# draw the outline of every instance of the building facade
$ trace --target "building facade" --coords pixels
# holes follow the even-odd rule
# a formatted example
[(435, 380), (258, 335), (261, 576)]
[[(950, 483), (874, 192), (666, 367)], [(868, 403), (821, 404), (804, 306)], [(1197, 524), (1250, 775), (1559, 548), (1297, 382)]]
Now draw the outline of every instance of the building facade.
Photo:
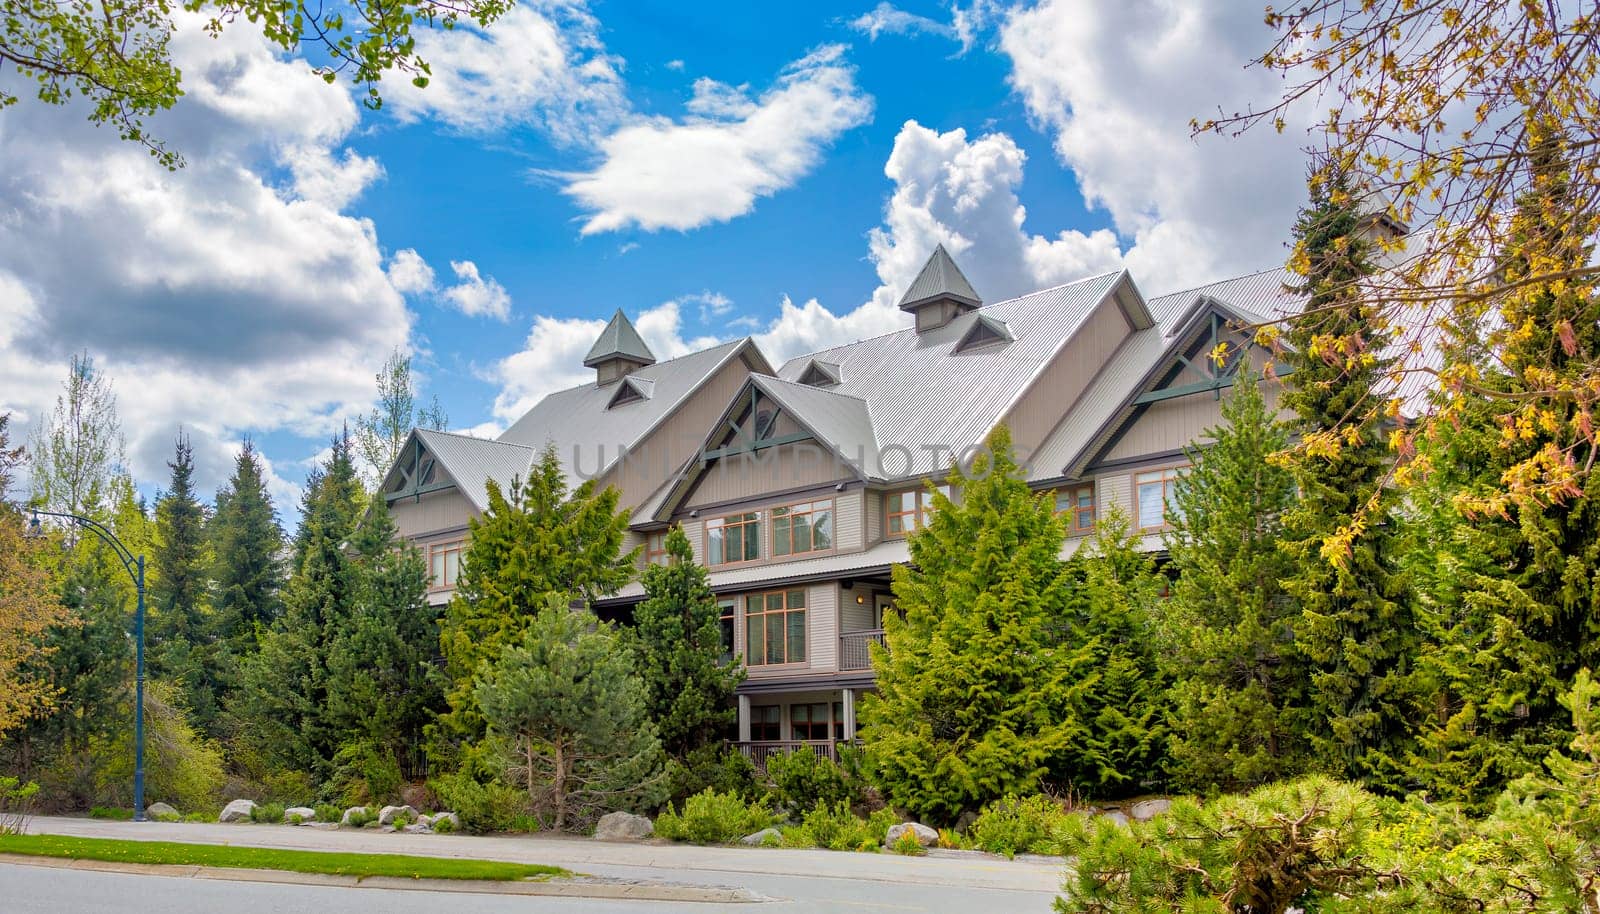
[[(1103, 274), (987, 306), (946, 251), (939, 246), (899, 304), (909, 317), (903, 330), (771, 364), (749, 338), (659, 363), (619, 310), (585, 360), (596, 381), (549, 395), (495, 441), (416, 430), (382, 486), (401, 532), (424, 549), (433, 573), (435, 603), (450, 599), (471, 517), (485, 509), (485, 482), (524, 474), (545, 446), (554, 446), (573, 485), (589, 478), (617, 488), (630, 517), (629, 549), (639, 546), (642, 565), (665, 560), (664, 537), (672, 526), (683, 527), (722, 605), (725, 645), (749, 670), (738, 692), (738, 743), (755, 756), (807, 746), (826, 755), (856, 735), (856, 702), (873, 684), (869, 645), (881, 641), (883, 614), (894, 611), (889, 569), (908, 560), (907, 536), (928, 522), (930, 485), (944, 485), (952, 467), (965, 464), (999, 423), (1008, 426), (1031, 487), (1051, 493), (1070, 533), (1062, 551), (1069, 555), (1109, 509), (1126, 513), (1150, 550), (1159, 550), (1169, 498), (1187, 463), (1186, 450), (1220, 420), (1220, 398), (1245, 369), (1281, 377), (1267, 354), (1250, 346), (1247, 326), (1276, 318), (1296, 304), (1280, 269), (1146, 299), (1126, 271)], [(644, 593), (637, 581), (595, 604), (603, 615), (625, 619)], [(1221, 347), (1231, 355), (1220, 365), (1210, 356)]]

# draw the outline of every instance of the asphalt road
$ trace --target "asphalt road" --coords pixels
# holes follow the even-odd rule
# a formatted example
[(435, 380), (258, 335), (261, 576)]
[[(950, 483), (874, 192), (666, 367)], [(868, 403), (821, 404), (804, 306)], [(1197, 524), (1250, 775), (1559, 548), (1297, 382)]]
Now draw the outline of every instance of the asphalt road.
[(0, 910), (8, 914), (252, 914), (256, 912), (326, 914), (437, 912), (442, 909), (481, 912), (569, 911), (590, 914), (651, 911), (837, 912), (912, 911), (1023, 914), (1048, 912), (1062, 875), (1059, 861), (1009, 861), (979, 856), (905, 858), (899, 856), (749, 848), (706, 848), (672, 845), (608, 844), (585, 839), (426, 836), (252, 825), (143, 824), (40, 818), (30, 831), (91, 836), (483, 858), (556, 864), (591, 875), (697, 885), (743, 887), (772, 901), (731, 905), (458, 894), (255, 883), (78, 871), (0, 863)]

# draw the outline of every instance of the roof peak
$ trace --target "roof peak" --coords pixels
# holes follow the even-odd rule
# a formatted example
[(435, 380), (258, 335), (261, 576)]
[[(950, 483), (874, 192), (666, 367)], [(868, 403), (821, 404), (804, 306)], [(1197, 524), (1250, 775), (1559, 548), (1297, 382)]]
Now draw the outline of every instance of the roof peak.
[(618, 308), (586, 356), (583, 363), (585, 367), (594, 367), (612, 359), (621, 358), (647, 365), (654, 364), (656, 359), (622, 309)]
[(973, 307), (979, 307), (983, 301), (942, 243), (938, 243), (912, 283), (901, 297), (898, 306), (901, 310), (911, 311), (924, 304), (941, 299), (952, 299)]

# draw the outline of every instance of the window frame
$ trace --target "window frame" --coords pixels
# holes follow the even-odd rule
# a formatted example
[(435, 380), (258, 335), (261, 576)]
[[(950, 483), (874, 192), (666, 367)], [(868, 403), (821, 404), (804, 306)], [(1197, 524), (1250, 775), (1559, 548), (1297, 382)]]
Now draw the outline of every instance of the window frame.
[[(1069, 535), (1086, 535), (1092, 533), (1097, 517), (1097, 497), (1096, 486), (1092, 483), (1057, 488), (1054, 492), (1055, 515), (1066, 517), (1066, 528)], [(1061, 507), (1061, 496), (1066, 496), (1069, 500), (1066, 508)], [(1086, 510), (1089, 516), (1087, 524), (1083, 522), (1083, 514)], [(1088, 498), (1087, 506), (1081, 501), (1086, 493)]]
[[(646, 532), (643, 547), (643, 557), (645, 567), (656, 565), (664, 566), (668, 564), (666, 545), (665, 541), (671, 529), (658, 531)], [(659, 541), (659, 548), (655, 547)]]
[[(706, 567), (722, 567), (758, 561), (762, 560), (762, 533), (763, 511), (756, 510), (735, 513), (708, 519), (701, 525)], [(727, 531), (732, 527), (740, 528), (745, 547), (744, 552), (749, 553), (749, 544), (754, 543), (755, 555), (727, 561)], [(722, 550), (724, 561), (714, 561), (711, 548), (713, 527), (723, 532)], [(735, 518), (748, 518), (731, 525), (726, 522)]]
[[(1134, 473), (1131, 486), (1134, 518), (1139, 533), (1158, 533), (1172, 529), (1170, 507), (1173, 495), (1190, 465), (1186, 463), (1148, 469)], [(1161, 486), (1162, 508), (1162, 519), (1159, 525), (1147, 526), (1143, 515), (1141, 501), (1141, 486), (1158, 484)]]
[[(455, 589), (459, 582), (464, 554), (467, 547), (466, 538), (428, 544), (428, 593), (437, 592)], [(435, 556), (443, 556), (448, 570), (448, 557), (452, 552), (455, 556), (455, 573), (448, 583), (441, 583), (434, 573)]]
[[(884, 534), (886, 538), (903, 538), (914, 532), (925, 528), (930, 520), (933, 512), (932, 500), (933, 494), (925, 485), (912, 488), (892, 490), (883, 494), (883, 512)], [(915, 507), (909, 511), (891, 511), (891, 498), (910, 495), (915, 499)], [(892, 529), (891, 519), (898, 517), (912, 517), (915, 525), (896, 531)], [(953, 498), (953, 493), (948, 485), (941, 485), (933, 487), (944, 493), (947, 498)]]
[[(783, 705), (773, 705), (752, 705), (750, 709), (750, 737), (752, 742), (782, 742), (783, 716)], [(776, 719), (770, 721), (763, 719), (769, 715), (765, 714), (769, 709), (777, 711)], [(763, 728), (772, 727), (770, 736), (765, 735), (768, 731)], [(762, 735), (757, 736), (759, 727)]]
[[(789, 706), (789, 730), (792, 742), (825, 742), (832, 739), (833, 724), (830, 703), (826, 701), (820, 702), (792, 702)], [(805, 709), (805, 722), (797, 721), (795, 713), (797, 709)], [(815, 719), (813, 712), (822, 709), (823, 715), (821, 720)], [(800, 735), (799, 726), (806, 727), (806, 735)], [(824, 735), (817, 736), (819, 732)]]
[[(769, 556), (775, 560), (833, 552), (837, 547), (837, 510), (836, 499), (830, 498), (773, 506), (767, 509), (769, 533)], [(823, 512), (827, 513), (829, 545), (825, 548), (812, 548), (802, 551), (793, 549), (794, 539), (793, 518), (803, 515), (809, 518)], [(782, 516), (790, 519), (789, 530), (790, 551), (779, 553), (778, 548), (779, 511), (791, 512)], [(813, 545), (815, 541), (815, 524), (808, 525)], [(794, 511), (802, 507), (804, 511)]]
[(735, 598), (723, 598), (718, 600), (719, 612), (719, 637), (722, 648), (723, 652), (721, 659), (723, 663), (731, 663), (738, 654), (736, 650), (739, 633), (737, 620), (739, 601)]
[[(741, 594), (737, 599), (744, 644), (743, 662), (747, 668), (773, 668), (806, 666), (809, 662), (809, 639), (808, 596), (806, 587), (797, 587)], [(769, 622), (772, 617), (780, 617), (784, 651), (782, 661), (767, 660), (772, 640)], [(796, 658), (791, 644), (792, 624), (790, 616), (800, 616), (800, 656)], [(760, 655), (752, 650), (752, 616), (761, 617)], [(783, 606), (778, 609), (767, 608), (770, 597), (780, 597)], [(751, 600), (761, 600), (762, 609), (751, 613)], [(791, 605), (791, 597), (799, 594), (799, 606)]]

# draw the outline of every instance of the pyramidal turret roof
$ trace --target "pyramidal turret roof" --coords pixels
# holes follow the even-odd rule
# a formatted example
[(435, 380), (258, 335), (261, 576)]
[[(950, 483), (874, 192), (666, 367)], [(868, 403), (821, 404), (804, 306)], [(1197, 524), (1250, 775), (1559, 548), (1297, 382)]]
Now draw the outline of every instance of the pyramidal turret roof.
[(934, 250), (914, 281), (901, 298), (898, 307), (902, 310), (910, 311), (925, 303), (944, 298), (951, 298), (974, 307), (980, 306), (983, 301), (941, 243)]
[(656, 363), (656, 359), (620, 307), (615, 313), (583, 361), (584, 367), (594, 367), (612, 358), (624, 358), (648, 365)]

